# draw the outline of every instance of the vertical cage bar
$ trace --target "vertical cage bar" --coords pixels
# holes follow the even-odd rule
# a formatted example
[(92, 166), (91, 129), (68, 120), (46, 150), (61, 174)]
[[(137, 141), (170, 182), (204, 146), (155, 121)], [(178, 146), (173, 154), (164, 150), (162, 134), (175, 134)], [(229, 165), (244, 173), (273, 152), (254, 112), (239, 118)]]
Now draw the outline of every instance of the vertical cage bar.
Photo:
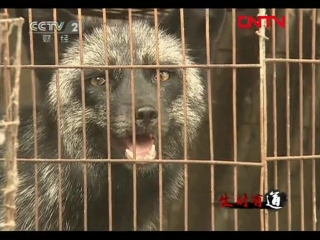
[[(304, 98), (303, 91), (304, 87), (303, 86), (303, 63), (300, 62), (299, 65), (299, 150), (300, 156), (303, 156), (304, 152), (303, 145), (303, 137), (304, 117), (304, 106), (303, 102)], [(299, 161), (300, 163), (300, 210), (301, 230), (304, 231), (305, 229), (304, 208), (304, 164), (302, 159)], [(299, 30), (299, 59), (303, 59), (303, 10), (299, 8), (299, 26), (298, 24)]]
[[(37, 93), (35, 75), (35, 69), (31, 69), (31, 73), (32, 93), (32, 100), (33, 114), (33, 118), (34, 150), (34, 158), (37, 159), (38, 157), (38, 143), (37, 138), (38, 140), (37, 125), (37, 107), (36, 109), (37, 103)], [(38, 164), (36, 163), (34, 164), (35, 178), (35, 230), (39, 232), (39, 188), (38, 179), (39, 181), (38, 172)], [(33, 32), (29, 30), (30, 48), (30, 62), (33, 66), (34, 64), (34, 45)], [(29, 22), (32, 22), (32, 9), (28, 9)]]
[[(311, 130), (312, 133), (311, 152), (312, 155), (315, 155), (316, 149), (316, 105), (317, 107), (316, 100), (316, 87), (320, 85), (316, 83), (316, 67), (320, 68), (314, 63), (313, 62), (311, 66), (312, 88), (311, 98), (312, 112), (311, 110), (312, 115)], [(317, 199), (316, 190), (316, 164), (315, 159), (312, 159), (312, 171), (311, 175), (312, 181), (312, 225), (313, 232), (317, 230), (317, 204), (316, 197)], [(316, 21), (317, 13), (316, 9), (312, 9), (312, 55), (311, 57), (313, 60), (316, 59)]]
[[(287, 152), (287, 156), (291, 156), (291, 136), (290, 129), (291, 131), (290, 114), (290, 63), (286, 61), (286, 115), (286, 123), (287, 127), (286, 136), (287, 145), (286, 147)], [(292, 231), (291, 217), (292, 219), (291, 206), (291, 162), (287, 160), (287, 176), (288, 198), (288, 231)], [(289, 59), (290, 55), (290, 41), (289, 43), (290, 29), (288, 24), (285, 29), (285, 39), (286, 37), (285, 51), (286, 59)], [(287, 8), (285, 11), (285, 16), (288, 23), (289, 21), (289, 11)]]
[[(87, 160), (87, 146), (86, 141), (87, 143), (86, 130), (86, 117), (85, 119), (86, 114), (85, 93), (85, 82), (84, 71), (85, 70), (81, 69), (81, 92), (82, 114), (82, 124), (83, 146), (83, 158)], [(83, 162), (83, 174), (84, 180), (83, 178), (84, 198), (84, 231), (88, 230), (88, 198), (88, 182), (87, 175), (88, 177), (87, 168), (87, 164)], [(79, 33), (80, 55), (80, 65), (84, 65), (83, 40), (82, 18), (82, 9), (78, 7), (78, 17)]]
[[(273, 74), (272, 78), (273, 78), (272, 84), (273, 96), (273, 121), (274, 137), (273, 141), (274, 145), (273, 144), (274, 152), (274, 157), (278, 157), (278, 137), (277, 110), (277, 74), (276, 67), (277, 67), (275, 62), (272, 63), (273, 70)], [(272, 58), (276, 58), (276, 25), (274, 21), (272, 23)], [(277, 190), (278, 187), (278, 161), (274, 161), (274, 185)], [(279, 213), (277, 210), (275, 213), (275, 230), (278, 231), (279, 229)], [(272, 16), (276, 16), (276, 12), (275, 9), (272, 9), (271, 14), (272, 12)]]
[[(233, 148), (234, 162), (238, 162), (238, 156), (237, 127), (237, 75), (237, 69), (233, 67), (232, 72), (232, 104), (233, 126)], [(236, 49), (236, 9), (232, 9), (232, 64), (236, 64), (236, 58), (237, 54)], [(233, 166), (233, 173), (234, 181), (233, 179), (234, 191), (234, 199), (235, 203), (237, 201), (238, 189), (238, 170), (237, 166)], [(239, 224), (238, 211), (237, 209), (234, 209), (234, 231), (238, 231)]]
[[(4, 51), (3, 54), (4, 60), (8, 60), (10, 59), (10, 46), (9, 35), (4, 33), (5, 37), (3, 37), (3, 42), (4, 40), (6, 44), (3, 46), (7, 46), (2, 50)], [(4, 79), (9, 79), (11, 80), (11, 73), (9, 68), (5, 67), (3, 69), (3, 73)], [(11, 87), (11, 81), (9, 81), (9, 82), (4, 85), (4, 91), (9, 92), (13, 91), (12, 90)], [(9, 13), (7, 8), (5, 9), (4, 10), (4, 19), (8, 18), (9, 17)], [(5, 29), (9, 29), (9, 22), (5, 21), (3, 24)], [(5, 106), (8, 106), (9, 102), (7, 101), (9, 100), (4, 97), (3, 101)], [(4, 61), (3, 65), (10, 65), (10, 61), (9, 63), (7, 63)], [(9, 114), (11, 114), (11, 110), (9, 108)]]
[[(108, 70), (105, 70), (105, 74), (107, 78), (106, 81), (106, 98), (107, 120), (107, 139), (108, 157), (107, 155), (108, 160), (112, 159), (111, 158), (111, 135), (110, 114), (110, 91), (109, 93), (110, 85), (110, 81), (109, 77)], [(112, 201), (112, 164), (109, 162), (108, 165), (108, 200), (109, 222), (109, 231), (112, 231), (113, 225)], [(108, 25), (106, 10), (105, 8), (102, 9), (103, 15), (104, 36), (105, 42), (105, 51), (106, 57), (105, 59), (106, 63), (104, 64), (108, 65), (108, 35), (107, 28), (108, 30)]]
[[(184, 67), (183, 72), (183, 87), (184, 117), (184, 159), (186, 160), (188, 159), (187, 146), (188, 148), (187, 139), (187, 123), (188, 119), (187, 104), (188, 99), (187, 98), (188, 84), (186, 74), (186, 70)], [(188, 232), (188, 178), (188, 164), (184, 164), (184, 179), (185, 183), (184, 188), (184, 230)], [(185, 66), (186, 63), (186, 43), (185, 39), (184, 18), (184, 10), (180, 9), (181, 32), (182, 48), (182, 61)]]
[[(59, 85), (60, 87), (59, 80), (60, 82), (59, 74), (59, 70), (60, 69), (56, 68), (56, 77), (57, 97), (58, 98), (57, 105), (57, 109), (58, 115), (57, 113), (58, 123), (58, 159), (61, 159), (62, 155), (62, 142), (60, 129), (61, 119), (61, 109), (60, 100)], [(62, 193), (62, 170), (61, 163), (58, 163), (58, 171), (59, 191), (59, 218), (58, 216), (59, 231), (63, 231), (63, 215), (62, 217), (63, 212)], [(57, 29), (54, 29), (54, 51), (55, 65), (58, 66), (59, 64), (58, 42), (58, 38)], [(55, 7), (53, 10), (53, 20), (57, 22), (57, 10)]]
[[(161, 162), (159, 165), (159, 230), (162, 231), (163, 229), (163, 176), (163, 166)], [(156, 50), (156, 64), (159, 65), (159, 30), (158, 25), (159, 27), (158, 15), (158, 11), (155, 7), (154, 12), (155, 28)], [(160, 113), (158, 116), (158, 136), (159, 150), (158, 157), (159, 155), (159, 160), (162, 160), (162, 133), (161, 129), (162, 117)], [(156, 72), (157, 74), (157, 107), (159, 112), (161, 113), (161, 95), (160, 76), (160, 72), (158, 67)]]
[[(261, 27), (258, 31), (259, 39), (259, 61), (261, 66), (260, 69), (260, 125), (261, 129), (260, 133), (261, 149), (261, 163), (263, 164), (261, 170), (260, 188), (260, 192), (266, 192), (268, 188), (268, 172), (266, 159), (267, 155), (267, 99), (266, 92), (267, 88), (266, 77), (266, 65), (265, 61), (266, 57), (266, 35), (265, 37), (266, 29), (266, 22), (263, 18), (261, 22)], [(268, 231), (269, 229), (268, 218), (269, 216), (266, 210), (260, 212), (264, 212), (264, 218), (261, 217), (261, 230), (264, 231), (264, 230)], [(266, 16), (266, 9), (260, 7), (258, 16)]]
[[(213, 161), (214, 159), (214, 152), (213, 123), (212, 102), (212, 89), (211, 70), (213, 69), (208, 68), (207, 71), (208, 96), (209, 120), (209, 126), (210, 132), (209, 130), (210, 144), (210, 160)], [(215, 189), (214, 184), (214, 164), (210, 164), (210, 175), (211, 183), (210, 181), (211, 189), (211, 230), (214, 231), (215, 229), (215, 200), (214, 193)], [(209, 9), (206, 9), (206, 50), (207, 62), (208, 66), (211, 63), (210, 56), (210, 25), (209, 26), (210, 20), (209, 22), (210, 13)]]
[[(133, 141), (133, 159), (136, 160), (136, 136), (135, 115), (135, 96), (134, 71), (135, 70), (131, 69), (131, 82), (132, 104), (132, 119)], [(137, 229), (137, 166), (136, 161), (133, 165), (133, 228), (135, 232)], [(134, 64), (134, 44), (133, 29), (132, 10), (130, 7), (128, 10), (129, 25), (130, 37), (130, 65), (133, 66)]]

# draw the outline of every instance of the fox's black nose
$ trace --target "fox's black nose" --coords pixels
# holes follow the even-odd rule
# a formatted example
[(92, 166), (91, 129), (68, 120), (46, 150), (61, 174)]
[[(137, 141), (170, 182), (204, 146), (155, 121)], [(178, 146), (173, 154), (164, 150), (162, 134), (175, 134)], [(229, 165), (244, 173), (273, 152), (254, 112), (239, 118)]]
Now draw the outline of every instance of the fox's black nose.
[(158, 115), (157, 109), (151, 106), (145, 106), (137, 108), (136, 113), (136, 122), (138, 126), (145, 127), (154, 125), (157, 121)]

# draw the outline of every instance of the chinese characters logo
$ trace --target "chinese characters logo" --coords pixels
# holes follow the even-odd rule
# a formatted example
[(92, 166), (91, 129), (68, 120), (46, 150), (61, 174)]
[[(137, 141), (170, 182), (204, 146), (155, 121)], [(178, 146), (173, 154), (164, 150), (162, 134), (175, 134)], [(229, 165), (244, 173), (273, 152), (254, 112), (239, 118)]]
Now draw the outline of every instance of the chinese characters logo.
[(259, 209), (265, 209), (278, 210), (282, 209), (285, 205), (287, 201), (287, 195), (283, 192), (273, 189), (275, 190), (271, 190), (265, 194), (263, 199), (263, 195), (259, 194), (257, 194), (253, 196), (249, 199), (248, 195), (246, 194), (237, 197), (237, 201), (235, 202), (230, 202), (227, 194), (222, 195), (219, 200), (220, 204), (220, 207), (237, 208)]

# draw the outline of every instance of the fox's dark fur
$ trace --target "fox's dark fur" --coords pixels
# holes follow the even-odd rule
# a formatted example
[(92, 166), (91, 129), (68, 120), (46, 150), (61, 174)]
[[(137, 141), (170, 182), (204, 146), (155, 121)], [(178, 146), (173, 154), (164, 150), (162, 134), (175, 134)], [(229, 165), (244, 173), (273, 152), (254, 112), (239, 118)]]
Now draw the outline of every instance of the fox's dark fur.
[[(37, 107), (37, 128), (38, 158), (54, 159), (58, 157), (57, 124), (57, 104), (60, 104), (61, 157), (65, 159), (76, 159), (83, 158), (83, 130), (81, 91), (81, 69), (59, 68), (59, 92), (56, 88), (56, 72), (47, 69), (36, 70), (40, 85), (40, 90), (45, 92), (44, 104)], [(132, 119), (130, 77), (130, 69), (109, 70), (110, 90), (110, 110), (106, 106), (106, 87), (90, 86), (88, 79), (99, 76), (104, 77), (105, 70), (85, 69), (86, 139), (87, 159), (106, 159), (108, 155), (107, 149), (107, 116), (106, 111), (110, 113), (112, 159), (125, 159), (124, 150), (115, 145), (120, 138), (132, 135)], [(130, 40), (128, 23), (107, 26), (107, 48), (104, 43), (104, 34), (102, 18), (83, 22), (83, 64), (88, 65), (105, 65), (107, 56), (109, 65), (130, 65)], [(183, 159), (184, 114), (183, 87), (183, 69), (169, 69), (171, 79), (161, 83), (162, 149), (163, 159)], [(84, 184), (83, 163), (62, 163), (62, 192), (63, 230), (84, 230)], [(91, 163), (87, 165), (87, 178), (88, 206), (87, 213), (88, 230), (109, 230), (108, 187), (108, 163)], [(133, 177), (131, 164), (112, 164), (112, 200), (113, 230), (133, 230)], [(38, 163), (38, 174), (39, 230), (57, 230), (59, 221), (59, 191), (58, 164)], [(159, 178), (158, 165), (151, 166), (137, 171), (137, 221), (139, 230), (149, 230), (156, 229), (156, 221), (159, 215)], [(186, 70), (187, 94), (188, 144), (191, 146), (197, 135), (197, 131), (206, 116), (206, 88), (207, 84), (204, 71), (190, 67)], [(35, 230), (35, 191), (34, 164), (20, 162), (18, 167), (20, 183), (17, 199), (17, 228), (21, 230)], [(180, 21), (180, 10), (176, 9), (161, 21), (158, 40), (160, 64), (183, 64)], [(187, 52), (186, 64), (205, 63), (205, 11), (201, 9), (189, 9), (184, 11)], [(134, 64), (152, 65), (156, 63), (156, 45), (154, 23), (140, 20), (133, 23)], [(157, 84), (154, 79), (155, 69), (134, 69), (136, 105), (143, 105), (147, 104), (157, 108)], [(21, 110), (21, 122), (19, 136), (20, 147), (18, 154), (20, 158), (34, 158), (34, 137), (32, 107), (26, 107)], [(176, 197), (183, 182), (183, 164), (163, 164), (163, 191), (164, 203)], [(69, 43), (59, 45), (59, 65), (80, 65), (80, 47), (78, 35), (69, 35)], [(34, 35), (35, 64), (54, 64), (54, 50), (53, 43), (42, 43), (42, 35)], [(211, 41), (216, 41), (224, 19), (225, 10), (210, 10), (210, 19)], [(33, 21), (47, 21), (53, 19), (50, 10), (33, 10)], [(75, 17), (65, 11), (59, 10), (58, 20), (70, 20)], [(29, 26), (27, 17), (24, 29), (24, 42), (28, 43)], [(157, 125), (147, 131), (155, 134), (157, 140)], [(24, 9), (20, 13), (27, 16)], [(141, 131), (137, 127), (137, 135)]]

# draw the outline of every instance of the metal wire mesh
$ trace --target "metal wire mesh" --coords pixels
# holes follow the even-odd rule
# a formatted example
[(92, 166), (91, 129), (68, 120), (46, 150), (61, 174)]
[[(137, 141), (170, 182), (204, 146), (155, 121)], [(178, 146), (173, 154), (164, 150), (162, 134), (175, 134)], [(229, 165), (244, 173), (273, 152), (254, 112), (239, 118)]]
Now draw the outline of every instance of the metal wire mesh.
[[(184, 10), (180, 11), (182, 52), (183, 60), (179, 65), (160, 64), (158, 46), (156, 50), (156, 61), (154, 65), (135, 65), (134, 56), (135, 46), (131, 36), (130, 49), (130, 66), (109, 64), (107, 55), (105, 65), (91, 65), (85, 64), (83, 52), (82, 14), (103, 18), (105, 39), (109, 33), (106, 26), (113, 19), (125, 19), (129, 25), (130, 35), (133, 36), (133, 16), (153, 18), (156, 36), (158, 36), (159, 15), (166, 14), (171, 10), (161, 9), (146, 10), (94, 9), (67, 9), (78, 16), (79, 25), (80, 65), (61, 65), (58, 50), (58, 32), (53, 32), (55, 64), (39, 65), (35, 63), (33, 34), (30, 33), (30, 64), (22, 65), (22, 69), (30, 69), (33, 112), (33, 137), (37, 140), (37, 97), (35, 69), (54, 69), (56, 79), (57, 93), (59, 97), (60, 76), (59, 69), (81, 69), (81, 98), (82, 112), (86, 113), (85, 70), (102, 69), (106, 71), (114, 69), (130, 69), (131, 92), (135, 91), (134, 69), (157, 69), (157, 98), (161, 99), (160, 82), (160, 68), (170, 69), (183, 68), (183, 101), (187, 102), (188, 81), (186, 72), (190, 67), (207, 70), (208, 106), (207, 124), (199, 141), (200, 145), (192, 153), (188, 146), (188, 110), (184, 105), (183, 159), (164, 159), (162, 147), (162, 126), (158, 125), (159, 144), (158, 159), (144, 162), (159, 163), (159, 202), (158, 206), (159, 220), (155, 225), (157, 230), (263, 230), (317, 230), (317, 192), (316, 163), (315, 159), (319, 158), (318, 138), (319, 124), (319, 98), (317, 94), (319, 88), (317, 60), (319, 54), (316, 47), (317, 10), (268, 9), (268, 15), (286, 16), (286, 29), (277, 28), (274, 22), (269, 30), (263, 25), (257, 33), (254, 31), (237, 29), (237, 15), (242, 14), (264, 16), (267, 9), (230, 9), (218, 48), (214, 47), (209, 31), (209, 10), (206, 11), (205, 27), (206, 31), (206, 64), (187, 64), (184, 27)], [(112, 168), (114, 164), (128, 162), (133, 164), (132, 179), (133, 198), (132, 215), (133, 230), (139, 230), (137, 201), (138, 195), (137, 185), (138, 181), (137, 168), (141, 161), (136, 160), (136, 138), (132, 137), (133, 147), (133, 160), (123, 159), (111, 159), (111, 149), (110, 112), (108, 112), (106, 138), (108, 153), (105, 159), (88, 159), (88, 144), (83, 140), (82, 157), (72, 159), (63, 157), (63, 138), (58, 131), (57, 159), (38, 158), (38, 143), (34, 140), (34, 158), (19, 158), (18, 161), (35, 163), (35, 229), (41, 231), (39, 207), (38, 165), (48, 162), (58, 164), (59, 198), (58, 230), (65, 230), (63, 198), (63, 163), (82, 163), (83, 171), (83, 230), (89, 230), (88, 213), (88, 196), (90, 164), (108, 162), (108, 229), (113, 231), (113, 179)], [(219, 195), (226, 192), (236, 200), (238, 195), (244, 193), (255, 194), (257, 190), (261, 194), (268, 191), (270, 187), (278, 188), (287, 193), (289, 198), (286, 208), (278, 212), (221, 209), (217, 207)], [(184, 186), (180, 194), (180, 201), (174, 202), (167, 207), (163, 203), (163, 164), (180, 163), (184, 166)], [(87, 119), (84, 113), (81, 120), (83, 124), (83, 139), (87, 139)], [(58, 96), (57, 108), (57, 125), (61, 127), (60, 101)], [(107, 109), (110, 109), (109, 82), (106, 81), (106, 95)], [(1, 63), (0, 69), (16, 68), (15, 65)], [(135, 109), (135, 94), (131, 94), (132, 109)], [(57, 10), (53, 8), (53, 20), (57, 21)], [(132, 136), (136, 136), (136, 125), (132, 124)], [(28, 12), (29, 22), (33, 19), (31, 8)], [(157, 101), (157, 108), (162, 109), (161, 101)], [(135, 123), (135, 113), (133, 112), (131, 121)], [(222, 46), (229, 42), (228, 48)], [(109, 45), (105, 40), (105, 49)], [(157, 47), (160, 39), (156, 38)], [(163, 117), (159, 114), (158, 121)]]
[[(1, 212), (1, 230), (14, 230), (15, 226), (16, 206), (15, 201), (18, 188), (17, 155), (18, 138), (19, 116), (19, 107), (20, 73), (21, 57), (22, 35), (22, 27), (24, 20), (21, 18), (7, 18), (7, 15), (3, 14), (0, 18), (0, 34), (1, 38), (0, 43), (0, 62), (6, 66), (12, 64), (14, 67), (14, 72), (5, 68), (0, 71), (0, 78), (2, 82), (1, 86), (2, 90), (5, 114), (5, 118), (0, 121), (0, 146), (6, 142), (5, 161), (4, 168), (6, 172), (5, 183), (2, 199), (3, 209)], [(15, 26), (17, 26), (17, 39), (15, 46), (14, 61), (11, 63), (8, 54), (9, 36), (11, 35)], [(11, 75), (13, 72), (13, 85), (11, 82)]]

